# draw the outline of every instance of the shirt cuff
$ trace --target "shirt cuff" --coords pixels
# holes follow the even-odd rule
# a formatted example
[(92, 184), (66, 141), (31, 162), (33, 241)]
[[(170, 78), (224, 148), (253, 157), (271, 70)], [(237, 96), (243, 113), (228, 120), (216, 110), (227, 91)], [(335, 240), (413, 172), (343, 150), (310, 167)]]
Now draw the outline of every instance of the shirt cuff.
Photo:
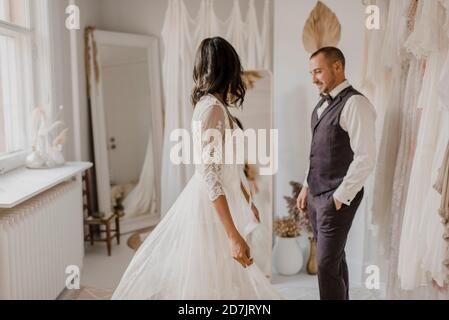
[(307, 177), (306, 177), (303, 182), (303, 187), (309, 188), (308, 187)]
[(343, 190), (344, 189), (340, 187), (334, 192), (333, 197), (333, 198), (346, 205), (349, 206), (353, 200), (355, 196), (354, 196), (347, 191)]

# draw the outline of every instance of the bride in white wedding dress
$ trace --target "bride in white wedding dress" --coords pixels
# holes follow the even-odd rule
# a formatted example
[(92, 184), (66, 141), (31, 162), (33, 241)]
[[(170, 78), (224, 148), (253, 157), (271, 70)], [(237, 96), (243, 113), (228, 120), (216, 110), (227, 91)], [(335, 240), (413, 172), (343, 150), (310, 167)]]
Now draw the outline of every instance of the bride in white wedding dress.
[(204, 39), (197, 53), (194, 70), (195, 85), (192, 96), (192, 100), (195, 107), (192, 124), (195, 159), (203, 159), (196, 166), (195, 174), (159, 224), (138, 249), (114, 293), (111, 299), (282, 299), (262, 272), (253, 262), (250, 249), (247, 242), (253, 231), (259, 227), (259, 217), (257, 209), (252, 202), (248, 184), (243, 172), (243, 164), (224, 162), (227, 143), (232, 143), (232, 148), (236, 151), (236, 142), (225, 134), (225, 130), (240, 130), (227, 109), (229, 105), (241, 105), (244, 99), (245, 89), (241, 76), (242, 69), (239, 58), (233, 47), (225, 40), (219, 37)]

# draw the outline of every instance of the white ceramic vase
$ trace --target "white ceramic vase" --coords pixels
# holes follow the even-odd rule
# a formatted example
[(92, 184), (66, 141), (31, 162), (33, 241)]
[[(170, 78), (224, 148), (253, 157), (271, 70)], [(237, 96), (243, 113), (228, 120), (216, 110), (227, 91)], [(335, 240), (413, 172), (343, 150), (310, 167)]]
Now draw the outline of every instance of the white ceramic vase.
[(32, 152), (27, 156), (26, 161), (26, 167), (33, 169), (36, 169), (41, 168), (45, 166), (45, 160), (42, 156), (40, 152), (39, 152), (33, 148)]
[(54, 167), (61, 166), (65, 164), (65, 161), (62, 150), (62, 145), (57, 145), (59, 146), (52, 147), (49, 153), (49, 158), (47, 162), (48, 167)]
[(288, 276), (296, 274), (302, 269), (304, 260), (303, 255), (301, 248), (298, 243), (298, 237), (290, 238), (276, 237), (275, 244), (273, 250), (273, 260), (276, 270), (279, 274)]

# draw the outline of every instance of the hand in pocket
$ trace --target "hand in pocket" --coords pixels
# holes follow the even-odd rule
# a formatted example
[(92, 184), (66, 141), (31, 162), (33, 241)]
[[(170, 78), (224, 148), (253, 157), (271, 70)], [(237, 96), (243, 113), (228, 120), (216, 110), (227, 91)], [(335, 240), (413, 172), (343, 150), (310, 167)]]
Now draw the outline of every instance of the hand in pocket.
[(342, 207), (343, 204), (339, 201), (333, 197), (333, 195), (331, 196), (335, 207), (336, 211), (340, 211)]

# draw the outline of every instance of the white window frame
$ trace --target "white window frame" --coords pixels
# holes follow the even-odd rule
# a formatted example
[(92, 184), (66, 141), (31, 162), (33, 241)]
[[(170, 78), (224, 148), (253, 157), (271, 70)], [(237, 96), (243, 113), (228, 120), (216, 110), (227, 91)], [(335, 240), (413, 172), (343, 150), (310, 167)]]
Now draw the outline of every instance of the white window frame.
[[(26, 100), (22, 102), (24, 119), (25, 131), (27, 139), (25, 148), (21, 150), (0, 155), (0, 175), (17, 168), (25, 165), (26, 155), (29, 153), (31, 145), (29, 129), (31, 125), (31, 113), (34, 107), (38, 105), (43, 105), (51, 107), (54, 100), (54, 96), (53, 71), (51, 66), (52, 50), (52, 40), (50, 26), (50, 9), (48, 0), (29, 0), (26, 2), (27, 16), (27, 26), (21, 26), (2, 21), (0, 21), (0, 33), (23, 37), (26, 47), (22, 52), (20, 73), (23, 81), (21, 91), (27, 93), (23, 95)], [(50, 113), (47, 115), (51, 117), (51, 110), (46, 110)]]

